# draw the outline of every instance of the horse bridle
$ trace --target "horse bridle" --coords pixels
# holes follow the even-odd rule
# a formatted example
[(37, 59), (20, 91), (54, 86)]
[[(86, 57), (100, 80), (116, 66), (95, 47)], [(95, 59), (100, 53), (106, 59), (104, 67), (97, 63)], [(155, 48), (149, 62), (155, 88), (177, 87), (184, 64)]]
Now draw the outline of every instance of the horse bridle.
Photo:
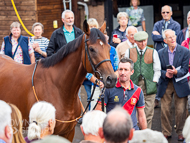
[[(95, 76), (97, 72), (98, 73), (100, 77), (101, 81), (103, 78), (100, 72), (97, 71), (97, 68), (103, 63), (108, 61), (112, 62), (111, 61), (110, 59), (105, 59), (101, 61), (97, 64), (95, 65), (93, 62), (88, 50), (87, 41), (88, 43), (89, 39), (86, 39), (86, 33), (85, 36), (85, 42), (84, 40), (85, 44), (85, 68), (87, 71), (86, 66), (86, 53), (88, 57), (88, 59), (92, 67), (93, 71), (95, 74)], [(100, 39), (99, 37), (98, 39)]]

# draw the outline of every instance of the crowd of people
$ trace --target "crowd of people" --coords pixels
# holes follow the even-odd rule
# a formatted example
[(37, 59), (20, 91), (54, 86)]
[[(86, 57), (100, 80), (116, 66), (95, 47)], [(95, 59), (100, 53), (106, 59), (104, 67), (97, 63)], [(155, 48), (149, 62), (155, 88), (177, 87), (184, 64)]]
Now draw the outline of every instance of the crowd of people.
[[(130, 142), (132, 143), (145, 141), (157, 141), (165, 143), (172, 136), (171, 113), (171, 106), (174, 99), (176, 132), (178, 135), (178, 141), (183, 141), (186, 137), (186, 142), (190, 142), (189, 123), (190, 117), (187, 118), (187, 110), (190, 109), (190, 83), (189, 79), (190, 65), (190, 10), (187, 14), (187, 21), (188, 27), (181, 30), (180, 24), (176, 21), (172, 19), (172, 7), (166, 5), (161, 8), (161, 14), (163, 19), (155, 23), (151, 35), (146, 32), (145, 19), (143, 9), (139, 8), (140, 0), (131, 0), (131, 7), (126, 9), (126, 12), (118, 12), (117, 19), (119, 26), (113, 30), (110, 41), (106, 31), (104, 33), (108, 43), (110, 43), (110, 58), (113, 69), (118, 78), (115, 88), (105, 89), (105, 102), (102, 106), (99, 96), (104, 85), (102, 81), (97, 79), (95, 75), (88, 73), (83, 83), (89, 101), (92, 90), (92, 85), (97, 86), (93, 99), (89, 107), (89, 111), (81, 119), (81, 130), (84, 136), (84, 140), (80, 143), (91, 142), (93, 143), (98, 142), (114, 143), (119, 142)], [(9, 56), (16, 62), (23, 64), (31, 64), (38, 60), (51, 56), (68, 43), (83, 34), (82, 30), (78, 28), (74, 25), (74, 13), (70, 10), (65, 10), (62, 14), (62, 19), (63, 25), (52, 33), (50, 40), (42, 36), (45, 27), (39, 22), (33, 23), (32, 30), (34, 36), (29, 38), (21, 35), (21, 30), (19, 22), (13, 22), (10, 26), (11, 35), (5, 37), (1, 47), (1, 53)], [(50, 139), (49, 135), (53, 134), (56, 122), (55, 117), (56, 110), (53, 105), (44, 101), (36, 103), (32, 106), (29, 116), (30, 123), (28, 130), (28, 135), (24, 138), (22, 134), (22, 115), (18, 108), (12, 104), (8, 104), (0, 100), (0, 142), (38, 142), (49, 141), (52, 139), (68, 142), (64, 139), (52, 135)], [(154, 108), (158, 106), (161, 101), (161, 122), (162, 132), (152, 131), (152, 121), (154, 114)], [(99, 28), (99, 24), (95, 18), (88, 19), (89, 28)], [(154, 48), (148, 47), (147, 42), (150, 36), (154, 42)], [(19, 122), (18, 126), (10, 122), (15, 120)], [(107, 112), (97, 111), (102, 109), (104, 105)], [(144, 134), (154, 135), (154, 139)], [(80, 99), (80, 89), (78, 95)], [(11, 131), (16, 129), (16, 133)]]

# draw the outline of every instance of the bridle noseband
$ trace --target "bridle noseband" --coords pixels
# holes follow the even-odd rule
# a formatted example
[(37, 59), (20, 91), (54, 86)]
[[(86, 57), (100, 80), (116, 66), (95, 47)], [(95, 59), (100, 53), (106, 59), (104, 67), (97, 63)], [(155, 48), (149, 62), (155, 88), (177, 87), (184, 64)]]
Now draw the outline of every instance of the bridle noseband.
[[(85, 37), (85, 42), (84, 40), (85, 44), (85, 70), (86, 68), (86, 53), (88, 57), (88, 59), (92, 67), (93, 71), (95, 74), (98, 73), (100, 77), (100, 79), (104, 79), (103, 78), (100, 72), (97, 71), (97, 68), (103, 63), (108, 61), (112, 62), (111, 61), (110, 59), (105, 59), (101, 61), (97, 64), (95, 65), (92, 60), (91, 56), (90, 56), (88, 48), (87, 43), (89, 40), (90, 39), (86, 39), (86, 34)], [(99, 38), (98, 38), (96, 39), (101, 39)]]

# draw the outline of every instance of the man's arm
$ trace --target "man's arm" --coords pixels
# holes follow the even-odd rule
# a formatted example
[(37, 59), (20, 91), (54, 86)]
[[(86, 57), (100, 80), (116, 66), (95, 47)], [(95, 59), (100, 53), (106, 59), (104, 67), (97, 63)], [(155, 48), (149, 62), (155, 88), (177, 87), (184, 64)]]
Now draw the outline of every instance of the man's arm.
[[(152, 36), (152, 40), (155, 42), (163, 42), (163, 39), (161, 33), (159, 33), (159, 25), (158, 24), (160, 23), (155, 23), (153, 29)], [(161, 26), (160, 28), (162, 28)]]
[(48, 57), (52, 55), (53, 53), (54, 55), (55, 49), (55, 41), (56, 35), (55, 31), (53, 32), (51, 37), (47, 48), (46, 51)]
[(142, 130), (147, 128), (147, 123), (145, 114), (144, 109), (145, 108), (137, 108), (138, 116), (138, 120), (140, 128), (141, 130), (142, 128)]
[(153, 81), (158, 83), (159, 79), (161, 75), (161, 67), (160, 60), (158, 54), (156, 50), (152, 51), (154, 52), (153, 57), (153, 68), (154, 72)]

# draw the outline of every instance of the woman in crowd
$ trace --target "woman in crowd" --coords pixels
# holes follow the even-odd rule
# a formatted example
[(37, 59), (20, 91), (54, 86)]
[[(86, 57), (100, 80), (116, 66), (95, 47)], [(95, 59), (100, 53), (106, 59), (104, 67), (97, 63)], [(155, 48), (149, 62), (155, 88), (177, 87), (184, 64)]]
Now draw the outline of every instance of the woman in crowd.
[(55, 126), (56, 121), (55, 120), (55, 111), (56, 111), (55, 107), (51, 104), (47, 102), (43, 101), (41, 101), (36, 103), (32, 106), (32, 107), (30, 111), (29, 118), (30, 123), (29, 125), (27, 138), (26, 136), (25, 141), (28, 143), (29, 143), (36, 140), (42, 139), (46, 136), (53, 134)]
[(3, 41), (1, 49), (1, 53), (9, 56), (17, 62), (23, 64), (28, 64), (35, 63), (35, 61), (34, 52), (32, 47), (29, 42), (28, 37), (26, 37), (21, 35), (20, 23), (16, 22), (14, 22), (10, 25), (10, 29), (11, 33), (9, 36), (4, 37), (4, 41)]
[(11, 122), (13, 131), (13, 136), (12, 143), (25, 143), (24, 136), (23, 138), (22, 132), (23, 134), (22, 129), (22, 123), (23, 125), (22, 120), (22, 115), (20, 111), (15, 105), (11, 104), (8, 105), (10, 106), (12, 111), (11, 116), (11, 120), (12, 118)]
[(127, 40), (126, 34), (126, 30), (128, 22), (128, 20), (129, 18), (127, 13), (125, 12), (119, 12), (117, 15), (117, 20), (119, 24), (119, 26), (115, 29), (113, 30), (111, 39), (110, 44), (111, 45), (114, 47), (115, 47), (120, 43), (126, 40)]
[(32, 27), (32, 31), (34, 34), (34, 36), (32, 37), (30, 37), (30, 42), (34, 50), (35, 58), (37, 60), (41, 59), (39, 58), (43, 58), (47, 57), (47, 55), (46, 50), (49, 43), (49, 40), (47, 38), (43, 37), (42, 38), (42, 34), (44, 30), (44, 28), (42, 24), (38, 22), (34, 23)]
[[(184, 40), (181, 45), (187, 48), (187, 50), (188, 48), (190, 52), (190, 24), (188, 26), (189, 35), (189, 39), (188, 37), (187, 40)], [(190, 59), (189, 61), (189, 73), (190, 71)], [(188, 76), (189, 84), (190, 87), (190, 81)]]
[(137, 6), (140, 5), (140, 0), (131, 0), (130, 3), (131, 7), (126, 9), (126, 11), (129, 16), (129, 21), (128, 25), (130, 26), (134, 26), (137, 27), (138, 31), (144, 31), (142, 30), (146, 31), (145, 19), (143, 9)]

